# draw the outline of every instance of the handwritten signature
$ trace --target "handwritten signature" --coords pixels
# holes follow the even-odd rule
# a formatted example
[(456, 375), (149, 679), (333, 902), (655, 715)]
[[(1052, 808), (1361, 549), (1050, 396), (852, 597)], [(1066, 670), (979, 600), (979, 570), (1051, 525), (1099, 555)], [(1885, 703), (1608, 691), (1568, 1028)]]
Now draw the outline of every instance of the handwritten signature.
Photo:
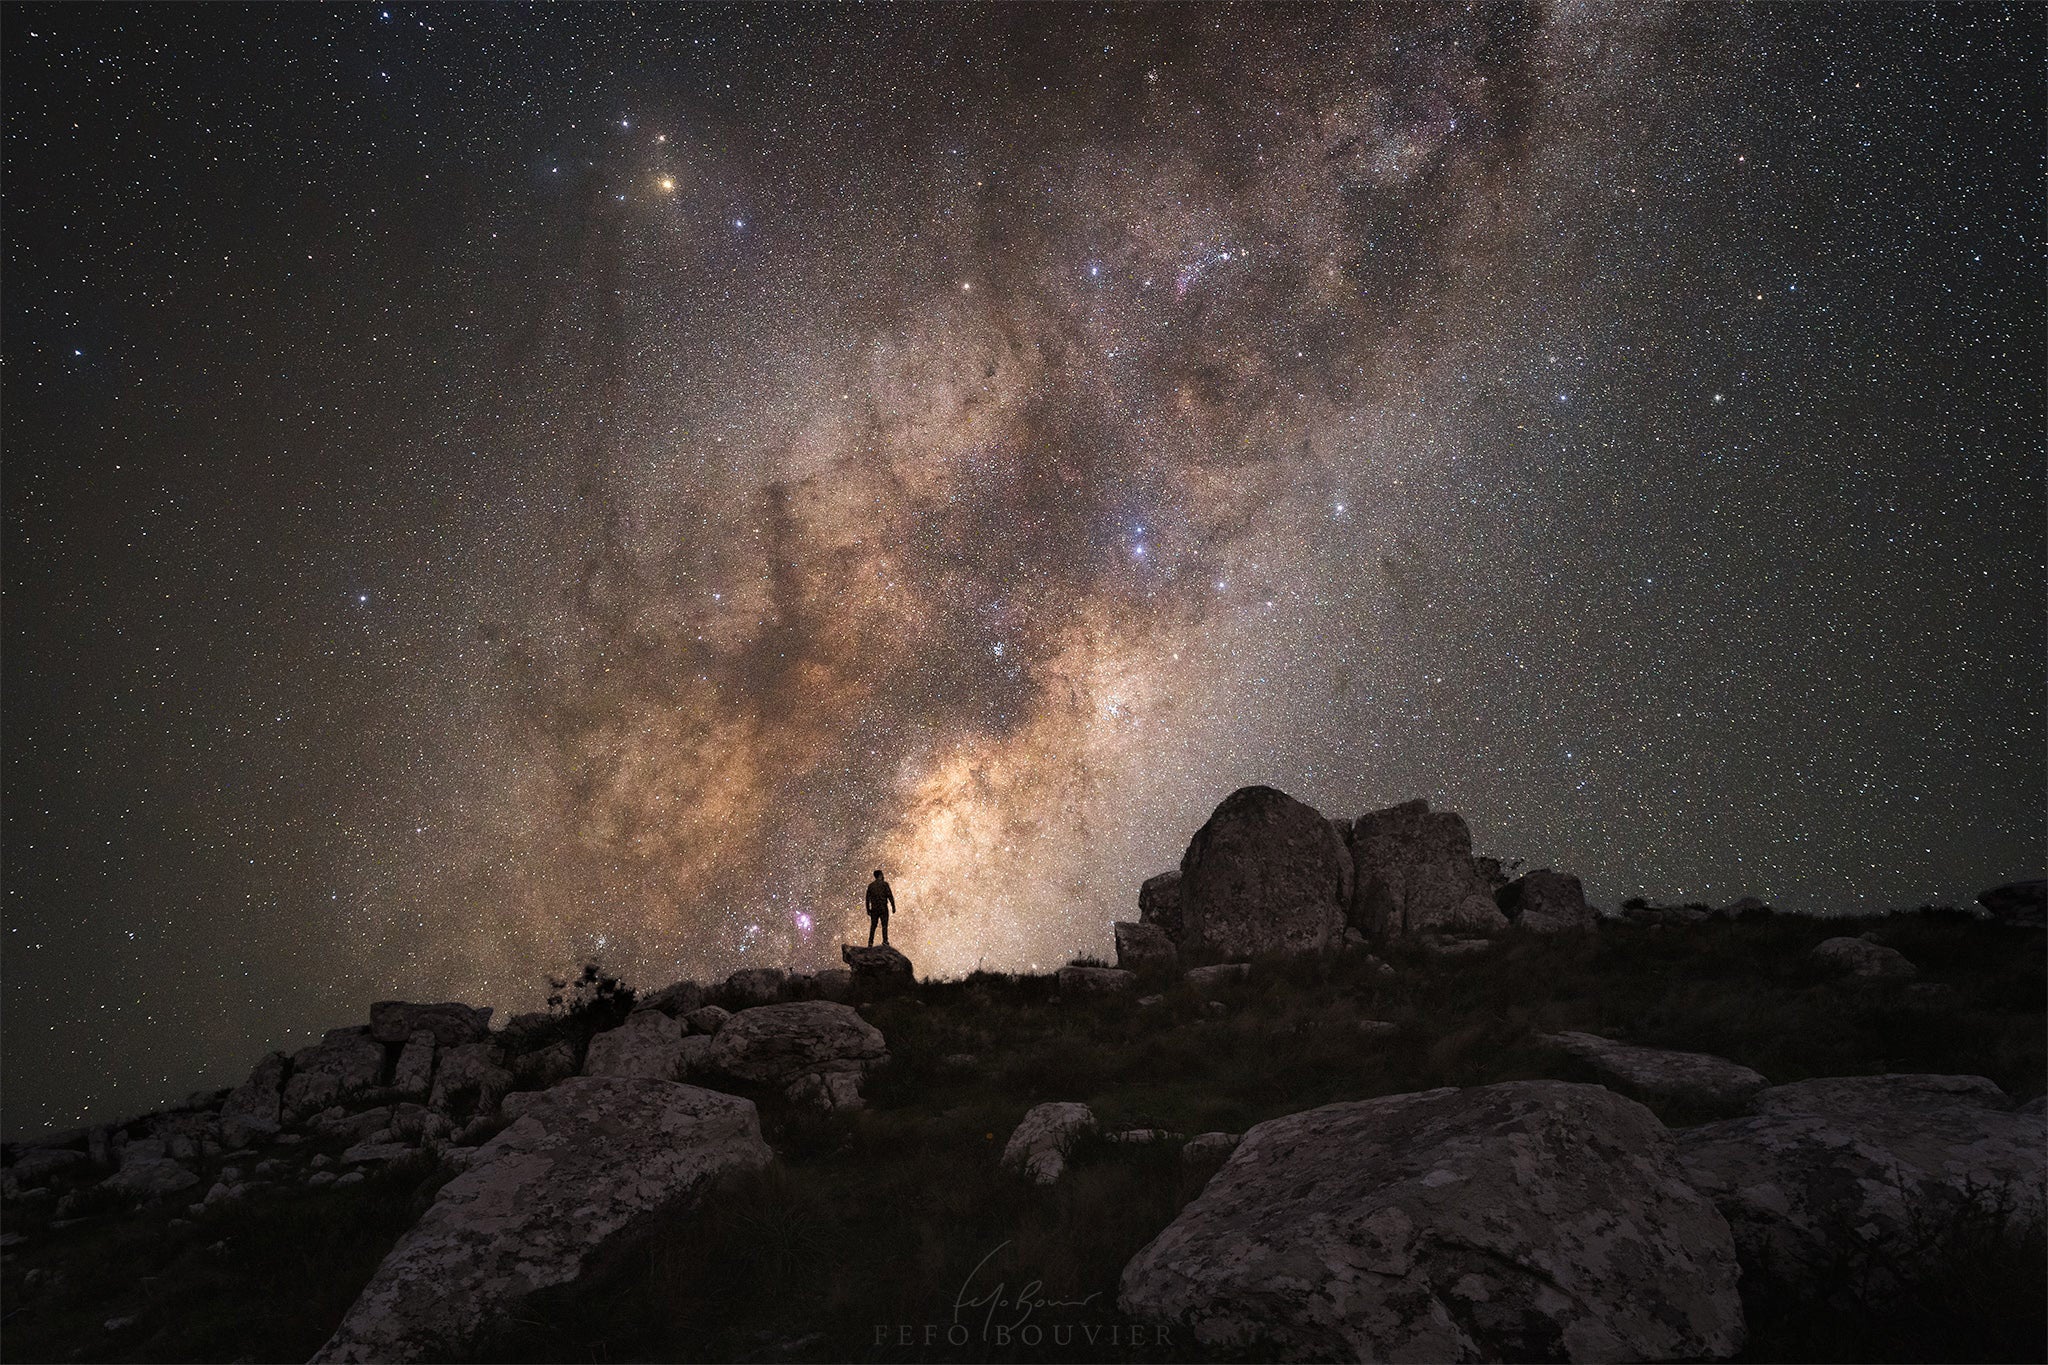
[[(1101, 1296), (1101, 1290), (1078, 1299), (1053, 1299), (1042, 1296), (1043, 1282), (1035, 1278), (1021, 1286), (1014, 1295), (1009, 1293), (1007, 1284), (999, 1282), (987, 1292), (976, 1295), (973, 1288), (975, 1280), (995, 1257), (1012, 1243), (1007, 1240), (990, 1250), (973, 1269), (963, 1282), (954, 1304), (953, 1315), (955, 1323), (962, 1321), (963, 1312), (982, 1309), (982, 1330), (984, 1337), (997, 1326), (1014, 1330), (1029, 1320), (1041, 1308), (1084, 1308)], [(1015, 1315), (998, 1325), (998, 1314), (1010, 1313)]]

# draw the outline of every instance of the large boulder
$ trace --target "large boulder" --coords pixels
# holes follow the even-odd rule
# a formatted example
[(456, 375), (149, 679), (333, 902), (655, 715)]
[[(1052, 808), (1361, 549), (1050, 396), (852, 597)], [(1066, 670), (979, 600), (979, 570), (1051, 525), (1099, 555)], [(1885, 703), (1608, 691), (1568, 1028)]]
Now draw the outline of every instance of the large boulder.
[(1499, 888), (1494, 894), (1495, 903), (1509, 922), (1537, 932), (1557, 932), (1594, 927), (1598, 918), (1586, 900), (1581, 882), (1576, 876), (1549, 869), (1536, 869)]
[(243, 1084), (232, 1091), (223, 1102), (220, 1117), (224, 1143), (233, 1148), (276, 1133), (282, 1122), (282, 1090), (288, 1058), (284, 1052), (271, 1052), (261, 1059)]
[(1173, 939), (1158, 924), (1117, 922), (1113, 926), (1118, 968), (1132, 971), (1170, 970), (1177, 965), (1178, 951)]
[(1836, 937), (1824, 941), (1811, 950), (1810, 957), (1814, 964), (1832, 975), (1861, 978), (1884, 979), (1906, 978), (1916, 974), (1917, 969), (1905, 955), (1887, 946), (1852, 937)]
[(404, 1044), (420, 1031), (430, 1032), (439, 1046), (452, 1047), (483, 1040), (489, 1033), (489, 1022), (494, 1009), (490, 1007), (472, 1007), (459, 1002), (419, 1003), (384, 1001), (371, 1004), (369, 1036), (381, 1043)]
[(1198, 1197), (1122, 1273), (1118, 1303), (1133, 1317), (1184, 1324), (1205, 1346), (1255, 1348), (1270, 1357), (1361, 1360), (1674, 1360), (1731, 1355), (1744, 1341), (1736, 1262), (1728, 1226), (1708, 1201), (1682, 1180), (1670, 1135), (1648, 1110), (1599, 1086), (1524, 1080), (1463, 1091), (1447, 1089), (1332, 1105), (1253, 1127)]
[(1055, 1185), (1065, 1171), (1066, 1159), (1077, 1140), (1098, 1130), (1097, 1119), (1085, 1104), (1070, 1102), (1050, 1102), (1037, 1105), (1027, 1112), (1007, 1142), (999, 1162), (1001, 1168), (1038, 1185)]
[(356, 1091), (376, 1086), (381, 1078), (385, 1056), (383, 1044), (370, 1037), (367, 1028), (359, 1026), (326, 1031), (321, 1042), (292, 1055), (291, 1074), (282, 1091), (281, 1106), (285, 1122), (295, 1122), (332, 1104), (335, 1100)]
[(1789, 1285), (1827, 1269), (1896, 1267), (1916, 1253), (1939, 1254), (1925, 1233), (1953, 1226), (1960, 1215), (2003, 1199), (2021, 1222), (2042, 1218), (2048, 1129), (2040, 1109), (2018, 1112), (1998, 1086), (1981, 1077), (1906, 1074), (1817, 1079), (1773, 1087), (1754, 1097), (1753, 1116), (1712, 1123), (1678, 1133), (1681, 1158), (1690, 1181), (1715, 1201), (1732, 1226), (1744, 1267)]
[(658, 1010), (633, 1012), (622, 1025), (591, 1037), (583, 1066), (584, 1075), (640, 1077), (668, 1080), (679, 1080), (684, 1026), (681, 1021)]
[(436, 1049), (436, 1036), (432, 1030), (424, 1028), (413, 1033), (401, 1049), (393, 1070), (392, 1087), (397, 1093), (411, 1099), (424, 1100), (430, 1095)]
[(1419, 799), (1359, 817), (1350, 825), (1349, 846), (1354, 868), (1351, 922), (1369, 937), (1401, 936), (1444, 931), (1497, 931), (1508, 924), (1472, 854), (1470, 831), (1456, 812), (1431, 812), (1427, 802)]
[(771, 1160), (752, 1102), (701, 1088), (645, 1078), (583, 1077), (515, 1097), (516, 1119), (470, 1157), (468, 1169), (445, 1184), (423, 1216), (386, 1257), (314, 1361), (378, 1362), (467, 1357), (490, 1329), (509, 1321), (537, 1291), (575, 1283), (605, 1254), (614, 1253), (651, 1225), (693, 1205), (716, 1178), (729, 1171), (759, 1169)]
[(1140, 923), (1157, 927), (1176, 943), (1182, 939), (1181, 887), (1182, 873), (1177, 869), (1153, 876), (1142, 883), (1140, 890)]
[(1629, 1045), (1589, 1033), (1567, 1032), (1543, 1037), (1544, 1042), (1588, 1064), (1605, 1082), (1639, 1098), (1665, 1100), (1706, 1115), (1712, 1111), (1738, 1112), (1769, 1083), (1763, 1075), (1749, 1068), (1714, 1055)]
[(2048, 880), (2035, 879), (2014, 882), (1988, 889), (1975, 898), (1996, 920), (2013, 926), (2039, 928), (2048, 925)]
[(738, 1012), (713, 1035), (703, 1063), (708, 1070), (748, 1082), (788, 1089), (812, 1075), (850, 1074), (856, 1076), (887, 1058), (885, 1037), (850, 1006), (826, 1001), (801, 1001), (759, 1007)]
[(888, 945), (867, 947), (843, 944), (841, 950), (842, 959), (851, 974), (851, 985), (857, 993), (869, 995), (910, 987), (914, 980), (913, 964), (905, 955)]
[(1243, 787), (1225, 799), (1193, 838), (1182, 860), (1180, 887), (1181, 945), (1228, 956), (1325, 950), (1341, 942), (1345, 910), (1351, 896), (1351, 860), (1330, 822), (1314, 809), (1268, 786)]
[(720, 996), (731, 1009), (740, 1010), (774, 1003), (783, 997), (787, 984), (787, 973), (781, 968), (763, 967), (736, 971), (729, 975), (720, 989)]

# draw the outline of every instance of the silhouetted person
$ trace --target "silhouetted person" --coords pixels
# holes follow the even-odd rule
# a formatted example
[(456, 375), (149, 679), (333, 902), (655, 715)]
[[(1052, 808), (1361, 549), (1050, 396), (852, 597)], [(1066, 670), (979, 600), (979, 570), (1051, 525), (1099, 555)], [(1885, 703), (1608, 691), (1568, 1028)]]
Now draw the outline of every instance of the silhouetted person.
[(876, 868), (873, 879), (866, 888), (866, 905), (870, 920), (869, 947), (873, 947), (876, 924), (880, 924), (883, 945), (888, 947), (888, 923), (890, 914), (894, 907), (893, 891), (889, 883), (885, 880), (883, 870)]

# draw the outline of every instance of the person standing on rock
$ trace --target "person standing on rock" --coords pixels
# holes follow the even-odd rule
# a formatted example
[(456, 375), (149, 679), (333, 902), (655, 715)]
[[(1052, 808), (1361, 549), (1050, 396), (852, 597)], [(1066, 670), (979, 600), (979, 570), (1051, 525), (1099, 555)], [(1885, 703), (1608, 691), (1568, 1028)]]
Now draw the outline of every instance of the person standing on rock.
[(895, 904), (891, 886), (885, 879), (883, 870), (878, 868), (866, 889), (866, 906), (870, 918), (869, 947), (874, 946), (875, 925), (880, 924), (883, 945), (888, 947), (888, 921)]

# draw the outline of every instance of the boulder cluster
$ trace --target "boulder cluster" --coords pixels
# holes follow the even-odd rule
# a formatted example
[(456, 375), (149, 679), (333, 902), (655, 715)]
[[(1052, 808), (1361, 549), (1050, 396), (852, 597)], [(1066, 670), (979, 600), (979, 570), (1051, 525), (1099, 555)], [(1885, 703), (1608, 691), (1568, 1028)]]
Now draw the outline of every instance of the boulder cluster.
[(1119, 968), (1136, 972), (1169, 966), (1184, 958), (1243, 958), (1272, 953), (1316, 952), (1401, 938), (1414, 938), (1456, 948), (1517, 925), (1543, 932), (1582, 929), (1597, 921), (1577, 876), (1545, 868), (1507, 879), (1496, 860), (1474, 856), (1470, 832), (1461, 816), (1415, 800), (1350, 819), (1332, 819), (1271, 786), (1239, 789), (1224, 800), (1192, 838), (1178, 869), (1151, 877), (1140, 888), (1139, 919), (1114, 926)]

